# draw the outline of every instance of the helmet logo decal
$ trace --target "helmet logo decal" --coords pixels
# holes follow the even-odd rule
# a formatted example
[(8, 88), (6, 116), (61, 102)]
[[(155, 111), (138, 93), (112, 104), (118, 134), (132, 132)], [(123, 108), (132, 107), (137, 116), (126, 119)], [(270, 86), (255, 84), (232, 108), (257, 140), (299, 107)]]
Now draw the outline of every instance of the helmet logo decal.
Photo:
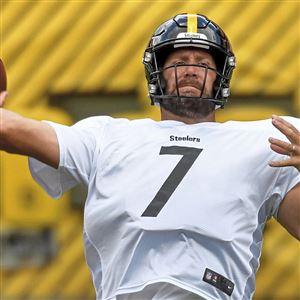
[(188, 24), (187, 32), (192, 33), (197, 33), (198, 22), (197, 19), (197, 15), (193, 14), (188, 14), (187, 16), (188, 18), (187, 26)]
[(190, 46), (203, 48), (205, 49), (209, 49), (209, 46), (207, 42), (206, 42), (208, 39), (206, 35), (202, 33), (196, 33), (182, 32), (177, 35), (177, 39), (178, 39), (182, 42), (179, 44), (174, 43), (174, 48), (181, 47), (190, 47)]
[[(186, 32), (182, 32), (178, 34), (177, 37), (178, 38), (196, 39), (204, 40), (208, 40), (206, 35), (201, 33), (194, 33)], [(196, 40), (195, 42), (197, 42)]]

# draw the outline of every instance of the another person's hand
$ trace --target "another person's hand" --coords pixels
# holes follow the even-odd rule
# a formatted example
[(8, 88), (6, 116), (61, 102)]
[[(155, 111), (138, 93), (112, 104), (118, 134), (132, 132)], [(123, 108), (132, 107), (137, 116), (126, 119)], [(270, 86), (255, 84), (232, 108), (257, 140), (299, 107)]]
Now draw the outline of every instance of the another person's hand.
[(279, 167), (294, 166), (300, 173), (300, 132), (291, 124), (282, 118), (281, 118), (273, 114), (272, 119), (272, 124), (280, 131), (286, 136), (289, 142), (287, 142), (271, 137), (269, 139), (271, 149), (276, 152), (280, 154), (286, 155), (289, 157), (285, 160), (271, 161), (268, 164), (273, 167)]

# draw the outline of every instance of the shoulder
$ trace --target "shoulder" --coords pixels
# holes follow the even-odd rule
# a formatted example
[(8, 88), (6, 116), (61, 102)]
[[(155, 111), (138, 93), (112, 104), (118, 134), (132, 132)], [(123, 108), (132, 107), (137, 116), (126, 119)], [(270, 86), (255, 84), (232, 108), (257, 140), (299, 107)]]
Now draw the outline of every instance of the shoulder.
[(108, 116), (94, 116), (92, 117), (86, 118), (79, 121), (73, 125), (72, 124), (72, 128), (76, 130), (81, 132), (85, 132), (88, 134), (97, 134), (97, 136), (101, 133), (105, 131), (109, 128), (111, 129), (121, 125), (121, 124), (125, 124), (130, 121), (126, 119), (118, 119)]
[(72, 126), (74, 129), (82, 134), (98, 138), (101, 137), (102, 142), (110, 140), (114, 138), (112, 137), (119, 138), (123, 136), (133, 135), (137, 135), (142, 134), (146, 129), (148, 132), (151, 126), (150, 124), (155, 123), (155, 121), (148, 119), (144, 119), (130, 120), (126, 118), (116, 118), (108, 116), (96, 116), (84, 119), (78, 122)]
[[(248, 121), (230, 121), (223, 123), (223, 127), (226, 128), (238, 131), (246, 132), (261, 133), (261, 134), (266, 133), (270, 134), (279, 132), (272, 124), (272, 120), (270, 119), (264, 119), (266, 120)], [(281, 117), (290, 123), (297, 128), (300, 129), (300, 119), (298, 118), (293, 117), (289, 116), (283, 116)]]
[(138, 125), (136, 126), (144, 125), (152, 123), (156, 123), (156, 122), (150, 119), (142, 119), (130, 120), (126, 118), (116, 118), (108, 116), (94, 116), (79, 121), (73, 125), (73, 126), (77, 128), (92, 127), (99, 127), (104, 126), (108, 124), (111, 126), (133, 126)]
[(75, 123), (72, 127), (80, 129), (95, 127), (99, 127), (103, 126), (108, 123), (113, 121), (113, 118), (108, 116), (92, 116), (94, 117), (89, 117), (81, 120)]

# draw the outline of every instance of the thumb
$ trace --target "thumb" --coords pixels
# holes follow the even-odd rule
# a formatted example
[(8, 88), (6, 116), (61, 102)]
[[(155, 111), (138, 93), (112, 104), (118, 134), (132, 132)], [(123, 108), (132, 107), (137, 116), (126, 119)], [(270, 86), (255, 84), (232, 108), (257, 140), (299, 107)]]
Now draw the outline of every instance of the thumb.
[(4, 92), (0, 92), (0, 107), (3, 107), (5, 102), (5, 100), (7, 96), (7, 91), (2, 91)]

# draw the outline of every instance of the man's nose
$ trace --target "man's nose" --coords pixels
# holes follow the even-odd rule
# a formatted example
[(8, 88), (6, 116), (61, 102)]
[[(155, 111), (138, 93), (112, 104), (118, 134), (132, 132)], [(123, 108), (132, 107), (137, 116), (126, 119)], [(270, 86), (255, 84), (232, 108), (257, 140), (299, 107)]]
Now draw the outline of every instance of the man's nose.
[(205, 71), (205, 68), (201, 67), (202, 66), (187, 65), (185, 66), (184, 67), (184, 77), (188, 77), (199, 78), (204, 75)]

